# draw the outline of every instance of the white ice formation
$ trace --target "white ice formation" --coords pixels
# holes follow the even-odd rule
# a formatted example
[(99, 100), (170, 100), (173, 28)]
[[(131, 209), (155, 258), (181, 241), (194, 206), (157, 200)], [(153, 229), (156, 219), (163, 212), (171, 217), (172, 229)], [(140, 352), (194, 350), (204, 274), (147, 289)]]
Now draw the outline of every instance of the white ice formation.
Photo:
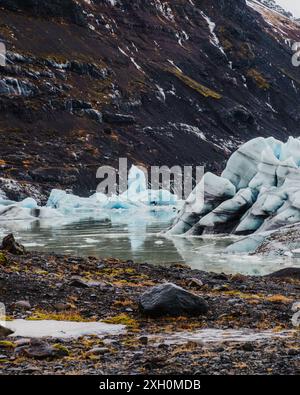
[[(300, 222), (300, 139), (291, 137), (284, 143), (272, 137), (268, 138), (259, 137), (249, 141), (240, 147), (228, 160), (227, 165), (220, 177), (207, 172), (184, 205), (173, 225), (166, 233), (170, 234), (199, 235), (213, 233), (228, 233), (240, 235), (245, 235), (271, 231), (280, 227)], [(199, 198), (199, 194), (203, 194), (203, 199)]]
[(55, 218), (62, 219), (68, 217), (72, 217), (77, 220), (88, 219), (105, 219), (107, 213), (111, 210), (129, 210), (161, 208), (174, 208), (177, 204), (177, 196), (166, 190), (154, 190), (148, 189), (144, 172), (136, 166), (132, 166), (129, 172), (128, 179), (128, 190), (120, 195), (108, 196), (101, 193), (96, 193), (87, 198), (79, 197), (61, 190), (55, 189), (51, 191), (47, 204), (41, 208), (33, 198), (27, 198), (20, 202), (8, 200), (4, 194), (0, 194), (0, 221), (21, 220), (51, 219), (55, 222)]

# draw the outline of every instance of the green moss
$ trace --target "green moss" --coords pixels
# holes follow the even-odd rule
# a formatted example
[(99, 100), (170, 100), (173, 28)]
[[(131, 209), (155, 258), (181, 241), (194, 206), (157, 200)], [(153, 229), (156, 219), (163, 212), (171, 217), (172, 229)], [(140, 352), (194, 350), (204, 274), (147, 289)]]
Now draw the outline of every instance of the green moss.
[(69, 356), (70, 354), (70, 352), (67, 347), (66, 347), (61, 344), (54, 344), (53, 347), (57, 350), (58, 350), (60, 355), (65, 356)]
[(105, 322), (111, 324), (118, 324), (125, 325), (131, 328), (137, 328), (138, 326), (138, 324), (136, 320), (132, 318), (128, 315), (124, 313), (123, 313), (116, 316), (107, 318), (108, 319), (102, 320)]
[(8, 261), (6, 255), (4, 253), (0, 252), (0, 265), (3, 264), (3, 265), (7, 264)]
[(254, 69), (250, 69), (249, 71), (248, 69), (247, 76), (249, 77), (253, 80), (260, 89), (266, 90), (270, 88), (270, 85), (263, 75), (258, 71)]
[(2, 340), (4, 341), (0, 341), (0, 348), (15, 348), (15, 344), (12, 342), (10, 341), (6, 341)]
[(177, 69), (175, 68), (168, 68), (167, 71), (174, 75), (181, 81), (190, 88), (194, 90), (203, 96), (207, 98), (220, 99), (222, 98), (222, 95), (203, 85), (184, 74)]
[(27, 320), (45, 320), (64, 321), (83, 322), (92, 321), (90, 320), (85, 319), (87, 318), (82, 317), (80, 313), (75, 311), (68, 311), (56, 313), (53, 313), (45, 311), (37, 310), (39, 311), (35, 311), (32, 315), (27, 318)]
[(248, 43), (242, 43), (239, 48), (239, 50), (237, 54), (240, 58), (247, 59), (255, 59), (255, 55), (252, 49), (250, 44)]

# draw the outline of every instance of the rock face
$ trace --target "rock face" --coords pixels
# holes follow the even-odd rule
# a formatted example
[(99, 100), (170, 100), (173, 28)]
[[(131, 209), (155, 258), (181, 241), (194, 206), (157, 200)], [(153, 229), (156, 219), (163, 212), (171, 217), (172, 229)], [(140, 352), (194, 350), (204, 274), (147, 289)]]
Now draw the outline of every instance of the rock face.
[(141, 296), (139, 303), (141, 311), (146, 315), (153, 316), (184, 316), (188, 315), (197, 316), (207, 313), (208, 309), (208, 304), (204, 299), (189, 292), (171, 283), (169, 284), (164, 284), (152, 288)]
[[(54, 188), (72, 189), (75, 194), (90, 195), (97, 185), (95, 174), (100, 164), (117, 166), (119, 157), (129, 157), (131, 162), (158, 165), (184, 165), (205, 164), (208, 171), (221, 171), (223, 161), (242, 143), (256, 136), (273, 136), (280, 138), (288, 134), (298, 134), (300, 93), (298, 71), (291, 63), (293, 41), (300, 41), (299, 27), (296, 23), (255, 3), (242, 0), (165, 1), (139, 0), (56, 0), (51, 2), (44, 0), (0, 0), (0, 41), (5, 43), (7, 50), (7, 65), (0, 68), (0, 125), (1, 133), (0, 156), (0, 177), (17, 181), (27, 194), (34, 185), (45, 193)], [(11, 200), (16, 191), (11, 184), (6, 192)]]
[[(286, 143), (280, 141), (273, 138), (256, 138), (241, 146), (230, 158), (220, 178), (207, 172), (188, 199), (173, 226), (167, 233), (172, 234), (201, 235), (207, 233), (229, 233), (241, 235), (245, 234), (269, 232), (279, 228), (300, 222), (300, 140), (290, 137)], [(260, 242), (260, 234), (249, 239), (254, 243)]]

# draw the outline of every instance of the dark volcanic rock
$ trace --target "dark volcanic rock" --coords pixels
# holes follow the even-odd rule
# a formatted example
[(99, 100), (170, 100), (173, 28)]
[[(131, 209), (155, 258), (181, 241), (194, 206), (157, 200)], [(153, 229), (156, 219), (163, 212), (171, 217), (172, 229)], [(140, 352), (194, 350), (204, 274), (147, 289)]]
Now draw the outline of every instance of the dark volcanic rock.
[(78, 288), (89, 288), (89, 284), (85, 281), (79, 277), (77, 276), (75, 276), (71, 278), (69, 285)]
[(2, 245), (0, 249), (4, 250), (11, 253), (15, 255), (24, 255), (26, 252), (25, 247), (17, 242), (16, 241), (12, 233), (7, 236), (3, 238), (5, 239), (2, 240)]
[(273, 273), (272, 273), (266, 277), (277, 278), (285, 278), (296, 279), (300, 280), (300, 268), (296, 268), (290, 267), (292, 268), (288, 268), (282, 269)]
[(27, 357), (32, 358), (39, 360), (48, 359), (52, 359), (62, 357), (68, 355), (68, 352), (62, 347), (56, 347), (45, 342), (37, 339), (32, 339), (29, 346), (23, 346), (15, 350), (18, 355), (23, 355)]
[(188, 315), (195, 316), (207, 313), (208, 309), (208, 304), (204, 299), (189, 292), (171, 283), (167, 283), (152, 288), (141, 296), (139, 303), (141, 311), (145, 314), (151, 316), (164, 316), (168, 315), (173, 316), (183, 316)]
[(103, 121), (107, 123), (116, 124), (126, 124), (131, 125), (129, 124), (134, 124), (136, 121), (134, 117), (130, 115), (121, 114), (117, 113), (115, 114), (107, 112), (104, 112), (103, 115)]
[(8, 9), (15, 11), (21, 9), (30, 13), (31, 15), (47, 17), (68, 17), (74, 22), (80, 25), (85, 25), (85, 20), (82, 8), (75, 0), (53, 0), (49, 1), (45, 0), (0, 0), (0, 6), (4, 6)]
[[(230, 153), (242, 143), (253, 137), (270, 135), (283, 140), (288, 135), (298, 136), (300, 89), (298, 69), (292, 65), (291, 58), (293, 54), (290, 43), (300, 41), (299, 25), (275, 13), (269, 16), (250, 7), (253, 3), (242, 0), (206, 0), (194, 2), (188, 0), (155, 2), (151, 0), (94, 1), (64, 0), (0, 0), (0, 41), (7, 45), (7, 65), (0, 68), (0, 128), (1, 132), (0, 157), (0, 176), (37, 185), (44, 191), (63, 186), (81, 195), (90, 195), (97, 185), (96, 172), (100, 165), (118, 166), (118, 157), (129, 157), (131, 162), (160, 166), (205, 165), (207, 170), (219, 172)], [(215, 30), (211, 32), (208, 20), (215, 24)]]
[(83, 112), (86, 114), (92, 119), (99, 123), (102, 123), (103, 119), (101, 112), (98, 111), (94, 109), (88, 109)]

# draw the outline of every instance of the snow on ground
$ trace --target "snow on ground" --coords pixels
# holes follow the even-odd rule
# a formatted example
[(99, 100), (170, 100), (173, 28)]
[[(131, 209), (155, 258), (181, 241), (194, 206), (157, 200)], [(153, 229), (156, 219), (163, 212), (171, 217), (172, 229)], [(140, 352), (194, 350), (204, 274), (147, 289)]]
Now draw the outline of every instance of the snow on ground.
[(210, 40), (211, 44), (218, 48), (221, 52), (223, 55), (227, 57), (225, 52), (223, 48), (220, 44), (220, 42), (215, 32), (215, 30), (216, 24), (202, 11), (200, 11), (201, 14), (207, 23), (210, 31), (210, 36), (211, 36)]

